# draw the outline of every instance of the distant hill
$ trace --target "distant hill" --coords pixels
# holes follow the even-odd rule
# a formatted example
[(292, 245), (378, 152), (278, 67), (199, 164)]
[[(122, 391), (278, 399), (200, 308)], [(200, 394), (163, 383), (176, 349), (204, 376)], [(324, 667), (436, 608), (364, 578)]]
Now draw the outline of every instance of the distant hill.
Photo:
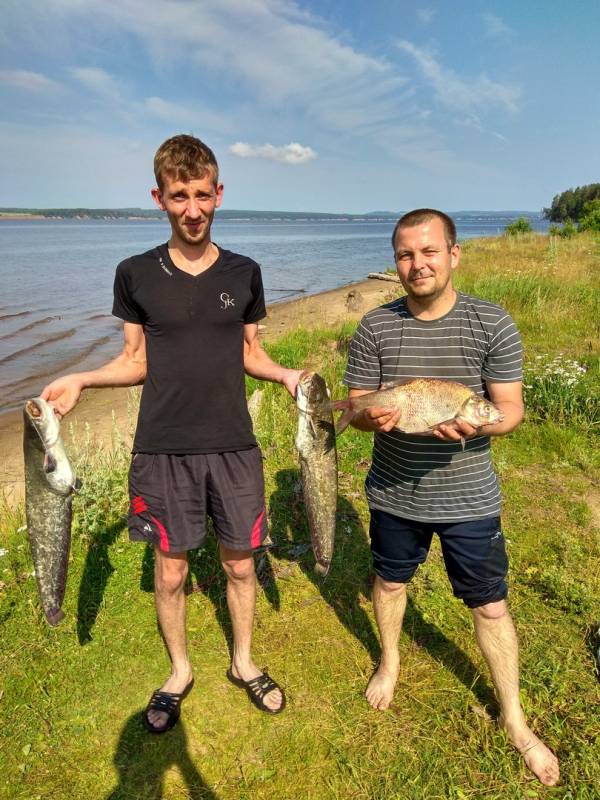
[[(94, 208), (59, 208), (47, 209), (25, 208), (6, 208), (0, 208), (0, 216), (21, 217), (37, 217), (53, 219), (161, 219), (165, 217), (165, 213), (157, 209), (127, 208), (110, 209)], [(397, 218), (397, 214), (373, 212), (364, 215), (354, 214), (343, 214), (316, 212), (272, 211), (239, 210), (235, 209), (219, 209), (215, 214), (218, 219), (229, 220), (352, 220), (380, 218), (385, 219)]]
[[(61, 208), (45, 209), (0, 207), (0, 217), (21, 218), (33, 217), (51, 219), (163, 219), (166, 215), (157, 208), (121, 208), (113, 209), (91, 208)], [(221, 220), (273, 221), (300, 220), (314, 221), (339, 220), (396, 221), (403, 212), (373, 211), (362, 214), (352, 214), (300, 211), (267, 211), (228, 209), (218, 209), (215, 216)], [(541, 216), (538, 212), (524, 211), (484, 211), (472, 210), (449, 212), (454, 217), (511, 217), (526, 216), (532, 218)]]

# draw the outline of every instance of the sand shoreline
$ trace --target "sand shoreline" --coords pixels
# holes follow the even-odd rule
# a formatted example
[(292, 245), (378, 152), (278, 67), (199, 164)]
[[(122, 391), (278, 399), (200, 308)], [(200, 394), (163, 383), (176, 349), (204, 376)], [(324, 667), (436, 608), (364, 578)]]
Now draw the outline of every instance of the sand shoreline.
[[(268, 342), (289, 331), (298, 328), (333, 327), (347, 321), (356, 321), (367, 311), (391, 299), (400, 292), (399, 285), (385, 281), (369, 279), (322, 292), (282, 301), (268, 306), (267, 316), (260, 324), (260, 334), (263, 341)], [(132, 415), (130, 388), (103, 388), (86, 390), (77, 406), (65, 420), (61, 429), (68, 448), (72, 435), (80, 438), (87, 429), (90, 437), (99, 448), (111, 448), (114, 428), (113, 417), (119, 430), (122, 434), (131, 427)], [(3, 462), (0, 468), (0, 491), (10, 506), (16, 505), (23, 495), (22, 430), (22, 413), (17, 409), (0, 415), (0, 451), (3, 455)]]

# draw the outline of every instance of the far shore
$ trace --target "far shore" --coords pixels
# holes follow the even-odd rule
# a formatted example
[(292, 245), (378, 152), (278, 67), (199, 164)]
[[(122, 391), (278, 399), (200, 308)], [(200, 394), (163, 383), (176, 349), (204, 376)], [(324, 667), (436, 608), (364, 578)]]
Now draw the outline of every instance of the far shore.
[[(270, 305), (267, 310), (267, 316), (259, 325), (261, 339), (267, 343), (287, 332), (299, 328), (334, 327), (348, 321), (358, 321), (366, 311), (388, 301), (401, 292), (398, 284), (372, 279), (343, 286), (317, 294), (304, 296)], [(87, 429), (94, 444), (99, 448), (112, 447), (114, 427), (125, 437), (132, 426), (131, 394), (128, 388), (86, 389), (76, 409), (63, 421), (62, 431), (68, 449), (72, 436), (80, 441)], [(0, 415), (0, 450), (3, 454), (3, 462), (0, 468), (0, 490), (9, 506), (15, 506), (22, 499), (24, 490), (22, 452), (22, 414), (16, 410)]]

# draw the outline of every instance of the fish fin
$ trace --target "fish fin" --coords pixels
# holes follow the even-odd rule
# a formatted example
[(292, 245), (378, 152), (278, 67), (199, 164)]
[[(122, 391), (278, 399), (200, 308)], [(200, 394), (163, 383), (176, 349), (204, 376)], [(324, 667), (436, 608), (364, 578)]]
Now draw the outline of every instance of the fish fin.
[(81, 479), (77, 478), (76, 477), (72, 487), (74, 491), (79, 491), (82, 487), (83, 483), (82, 483)]
[(48, 453), (46, 453), (44, 459), (43, 468), (45, 473), (47, 474), (51, 473), (55, 471), (57, 466), (56, 460)]
[(309, 427), (312, 433), (313, 438), (317, 439), (318, 433), (315, 425), (315, 421), (313, 417), (309, 415)]
[(350, 408), (351, 401), (349, 398), (344, 400), (333, 401), (329, 404), (332, 410), (344, 410)]
[(336, 436), (339, 436), (346, 428), (355, 415), (355, 411), (351, 408), (347, 408), (339, 419), (335, 429)]

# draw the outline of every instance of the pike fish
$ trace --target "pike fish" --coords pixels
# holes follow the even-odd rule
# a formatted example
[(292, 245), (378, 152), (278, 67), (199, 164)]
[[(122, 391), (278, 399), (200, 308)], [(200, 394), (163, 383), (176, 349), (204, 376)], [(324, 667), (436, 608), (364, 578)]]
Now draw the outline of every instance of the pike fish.
[(332, 559), (336, 524), (337, 492), (337, 457), (333, 416), (327, 387), (323, 378), (316, 372), (305, 372), (300, 378), (297, 391), (298, 424), (296, 442), (300, 463), (304, 500), (308, 518), (314, 555), (316, 560), (315, 571), (323, 577), (327, 574)]
[(368, 407), (379, 407), (402, 411), (395, 428), (405, 433), (427, 435), (438, 425), (456, 420), (464, 421), (476, 427), (499, 422), (503, 419), (503, 414), (495, 405), (461, 383), (429, 378), (416, 378), (397, 383), (385, 384), (381, 389), (358, 397), (350, 398), (332, 403), (332, 409), (345, 411), (338, 422), (337, 433), (341, 433), (356, 414)]
[(24, 407), (24, 436), (25, 498), (28, 535), (41, 603), (49, 625), (57, 625), (65, 616), (61, 608), (65, 592), (68, 561), (71, 537), (72, 493), (81, 486), (68, 460), (60, 434), (60, 424), (53, 410), (41, 397), (27, 400)]

